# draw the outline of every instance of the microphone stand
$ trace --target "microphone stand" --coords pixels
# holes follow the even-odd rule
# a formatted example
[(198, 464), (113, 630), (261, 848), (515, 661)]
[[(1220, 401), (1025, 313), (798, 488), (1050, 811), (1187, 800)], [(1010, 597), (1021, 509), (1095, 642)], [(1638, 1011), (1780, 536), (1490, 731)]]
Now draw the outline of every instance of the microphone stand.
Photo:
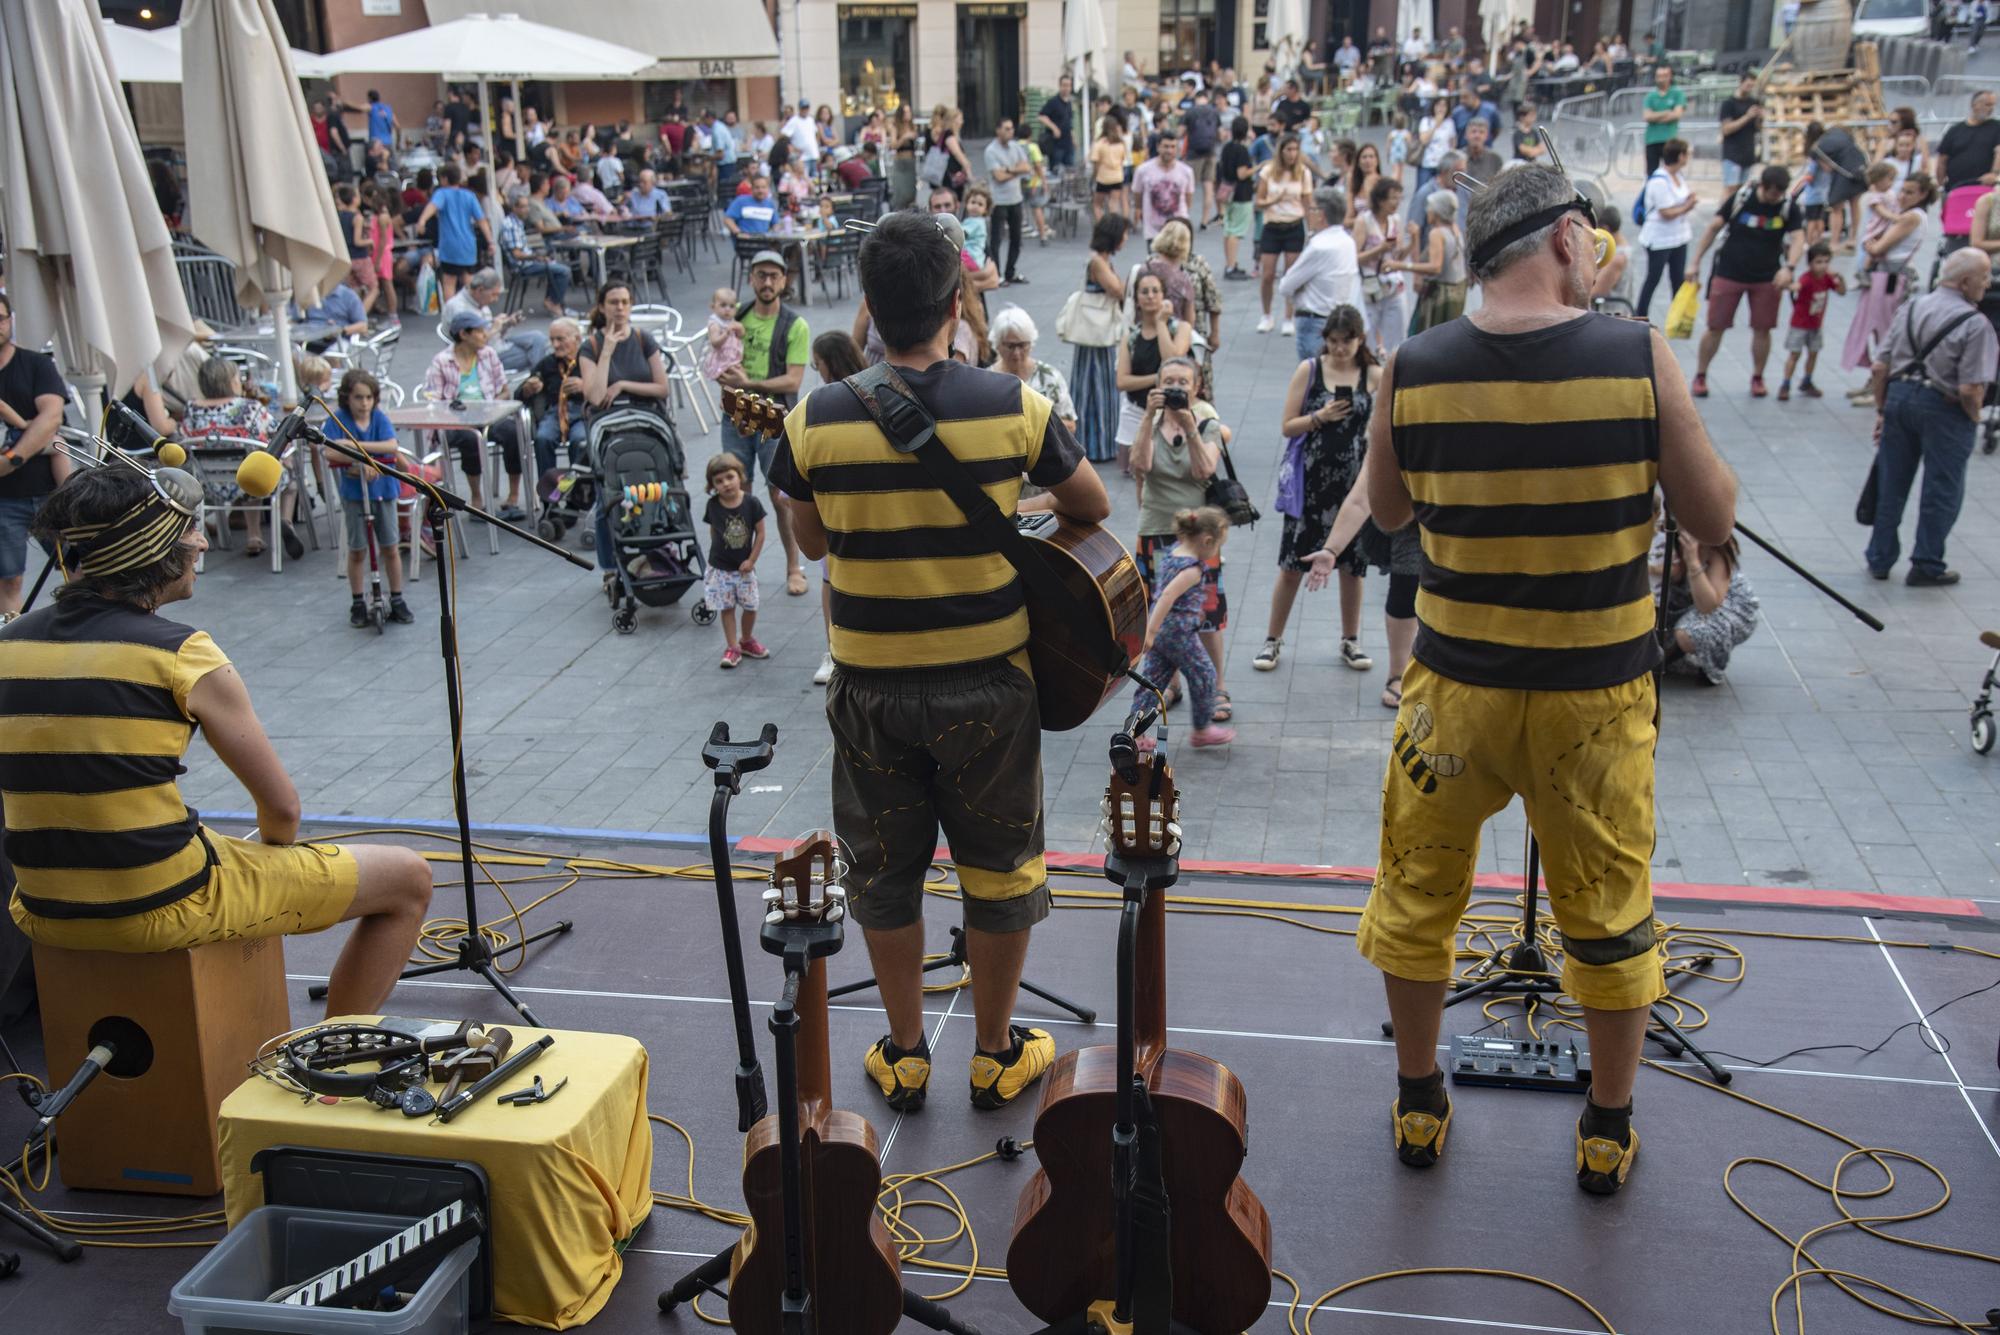
[[(454, 571), (450, 561), (440, 562), (439, 616), (452, 756), (453, 795), (458, 832), (466, 926), (454, 959), (412, 966), (400, 973), (403, 980), (450, 972), (470, 972), (484, 981), (531, 1026), (542, 1027), (536, 1016), (508, 985), (495, 966), (496, 956), (480, 930), (475, 891), (474, 867), (463, 746), (464, 727), (459, 656), (453, 606)], [(278, 431), (274, 452), (295, 434), (357, 464), (375, 469), (417, 489), (434, 506), (453, 513), (472, 516), (588, 571), (591, 562), (529, 531), (484, 512), (455, 493), (398, 466), (382, 462), (354, 444), (335, 440), (303, 422), (302, 412), (297, 410)], [(573, 922), (565, 919), (544, 930), (526, 935), (512, 947), (524, 958), (528, 945), (573, 930)], [(313, 1000), (324, 999), (328, 988), (320, 984), (308, 989)]]

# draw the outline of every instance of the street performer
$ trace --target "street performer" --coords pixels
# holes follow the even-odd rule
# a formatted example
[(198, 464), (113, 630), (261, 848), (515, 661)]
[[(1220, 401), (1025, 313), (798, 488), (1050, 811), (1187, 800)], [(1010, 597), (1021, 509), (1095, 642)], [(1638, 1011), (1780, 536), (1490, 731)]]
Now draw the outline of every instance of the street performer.
[(1530, 165), (1501, 175), (1472, 199), (1465, 243), (1485, 296), (1481, 310), (1404, 342), (1383, 372), (1364, 470), (1373, 517), (1386, 530), (1417, 520), (1423, 556), (1416, 610), (1419, 626), (1385, 778), (1379, 869), (1358, 935), (1361, 954), (1383, 970), (1396, 1042), (1399, 1090), (1392, 1117), (1397, 1156), (1413, 1168), (1438, 1162), (1452, 1114), (1435, 1054), (1459, 921), (1470, 896), (1481, 825), (1518, 794), (1541, 848), (1550, 908), (1563, 935), (1563, 988), (1584, 1007), (1593, 1078), (1575, 1140), (1578, 1185), (1604, 1195), (1622, 1186), (1638, 1152), (1630, 1100), (1650, 1005), (1666, 993), (1650, 889), (1656, 726), (1654, 669), (1661, 659), (1647, 569), (1656, 482), (1684, 532), (1706, 546), (1726, 544), (1734, 527), (1735, 479), (1713, 450), (1668, 343), (1645, 323), (1589, 313), (1597, 258), (1588, 206), (1558, 170)]
[[(320, 931), (342, 920), (358, 923), (328, 979), (327, 1015), (378, 1013), (415, 943), (433, 887), (427, 864), (409, 848), (298, 843), (299, 799), (236, 671), (208, 634), (158, 616), (159, 607), (192, 597), (196, 560), (207, 546), (199, 521), (152, 478), (134, 470), (104, 465), (75, 473), (53, 492), (36, 517), (36, 535), (53, 544), (67, 579), (52, 601), (0, 628), (0, 797), (5, 807), (5, 850), (18, 880), (9, 908), (24, 934), (40, 943), (75, 950), (154, 953), (228, 940)], [(206, 829), (177, 790), (184, 754), (197, 728), (253, 798), (261, 843), (237, 839)]]
[[(970, 1095), (976, 1109), (1004, 1108), (1048, 1070), (1056, 1052), (1049, 1032), (1011, 1023), (1031, 928), (1048, 914), (1037, 696), (1025, 649), (1029, 628), (1022, 587), (1007, 559), (990, 549), (919, 461), (898, 451), (845, 382), (820, 387), (788, 415), (770, 475), (791, 500), (795, 534), (806, 557), (827, 559), (833, 675), (826, 706), (834, 742), (832, 801), (835, 830), (854, 855), (850, 911), (863, 930), (889, 1021), (889, 1032), (866, 1052), (864, 1067), (894, 1110), (915, 1110), (925, 1099), (931, 1064), (922, 1008), (923, 886), (941, 825), (960, 879), (976, 1028)], [(1024, 476), (1047, 491), (1026, 504), (1094, 524), (1110, 513), (1104, 486), (1047, 399), (1017, 378), (952, 360), (952, 338), (961, 314), (960, 248), (940, 218), (896, 212), (878, 224), (859, 250), (859, 281), (892, 365), (938, 423), (937, 437), (1007, 516), (1016, 512)]]

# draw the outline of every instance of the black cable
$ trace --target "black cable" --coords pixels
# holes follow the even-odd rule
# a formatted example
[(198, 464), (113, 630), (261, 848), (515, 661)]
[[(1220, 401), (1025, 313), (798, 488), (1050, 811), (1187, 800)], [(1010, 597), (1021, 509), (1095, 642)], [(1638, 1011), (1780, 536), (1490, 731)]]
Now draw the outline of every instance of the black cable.
[[(1711, 1055), (1728, 1058), (1752, 1067), (1770, 1067), (1795, 1056), (1829, 1051), (1855, 1051), (1865, 1057), (1879, 1052), (1900, 1033), (1909, 1028), (1926, 1026), (1931, 1018), (1956, 1003), (2000, 988), (2000, 979), (1992, 983), (1957, 996), (1896, 1027), (1882, 1040), (1871, 1047), (1863, 1048), (1856, 1044), (1815, 1045), (1799, 1048), (1770, 1059), (1758, 1060), (1711, 1048)], [(1924, 1046), (1941, 1055), (1948, 1054), (1952, 1046), (1945, 1034), (1925, 1028)], [(1936, 1042), (1931, 1041), (1930, 1034), (1935, 1034)]]

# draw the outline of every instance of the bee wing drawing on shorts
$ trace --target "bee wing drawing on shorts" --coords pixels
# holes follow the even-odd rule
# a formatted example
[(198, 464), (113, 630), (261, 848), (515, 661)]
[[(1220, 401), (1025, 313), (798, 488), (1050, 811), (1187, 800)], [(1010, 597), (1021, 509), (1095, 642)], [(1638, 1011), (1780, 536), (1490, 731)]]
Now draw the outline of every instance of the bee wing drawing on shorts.
[(1434, 730), (1434, 719), (1427, 705), (1420, 701), (1409, 703), (1406, 722), (1399, 719), (1392, 745), (1392, 756), (1419, 791), (1426, 795), (1436, 792), (1438, 778), (1455, 777), (1464, 770), (1462, 757), (1447, 753), (1433, 753), (1423, 750), (1420, 744), (1429, 738)]

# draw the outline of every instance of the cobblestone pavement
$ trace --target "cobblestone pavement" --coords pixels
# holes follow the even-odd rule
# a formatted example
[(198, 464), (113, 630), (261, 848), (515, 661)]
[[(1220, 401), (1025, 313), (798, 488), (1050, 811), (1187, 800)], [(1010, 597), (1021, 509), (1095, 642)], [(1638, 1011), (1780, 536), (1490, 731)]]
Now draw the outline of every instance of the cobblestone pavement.
[[(2000, 626), (2000, 458), (1977, 455), (1949, 556), (1965, 582), (1943, 591), (1868, 580), (1851, 511), (1869, 457), (1871, 414), (1850, 407), (1838, 392), (1860, 378), (1823, 363), (1823, 401), (1749, 399), (1746, 332), (1727, 339), (1702, 410), (1714, 441), (1742, 478), (1740, 518), (1887, 623), (1877, 635), (1756, 549), (1744, 555), (1765, 619), (1719, 688), (1669, 683), (1659, 752), (1656, 874), (1661, 880), (1825, 886), (1919, 894), (2000, 895), (1994, 760), (1969, 752), (1966, 711), (1988, 657), (1976, 634)], [(477, 528), (460, 568), (469, 786), (474, 820), (644, 831), (702, 830), (710, 791), (697, 752), (715, 719), (744, 731), (770, 720), (782, 731), (776, 762), (735, 806), (734, 832), (788, 835), (828, 819), (829, 740), (813, 672), (824, 649), (818, 597), (787, 597), (775, 533), (761, 564), (765, 608), (757, 631), (774, 656), (719, 672), (720, 630), (692, 625), (685, 607), (644, 610), (636, 635), (614, 635), (597, 577), (510, 540), (494, 558)], [(321, 546), (277, 575), (233, 552), (212, 555), (195, 599), (172, 613), (211, 630), (242, 671), (309, 812), (385, 820), (450, 816), (449, 759), (431, 566), (411, 594), (420, 622), (377, 635), (351, 629), (329, 533)], [(1240, 735), (1231, 747), (1180, 756), (1189, 856), (1372, 866), (1391, 713), (1377, 702), (1384, 680), (1380, 577), (1368, 580), (1363, 639), (1378, 665), (1357, 673), (1339, 664), (1333, 595), (1302, 595), (1277, 671), (1255, 672), (1281, 528), (1269, 518), (1230, 543), (1224, 583), (1231, 611), (1224, 668)], [(1282, 395), (1295, 362), (1289, 337), (1255, 334), (1257, 284), (1228, 282), (1216, 405), (1236, 434), (1236, 463), (1257, 503), (1269, 510)], [(1046, 828), (1055, 849), (1092, 846), (1113, 709), (1085, 728), (1045, 738)], [(991, 310), (1016, 301), (1041, 324), (1040, 354), (1067, 372), (1070, 351), (1054, 338), (1055, 313), (1084, 268), (1082, 238), (1027, 246), (1024, 285), (991, 294)], [(184, 788), (195, 805), (220, 811), (245, 807), (242, 791), (206, 748), (194, 748)], [(1517, 805), (1492, 821), (1481, 868), (1519, 870), (1522, 821)], [(705, 256), (693, 278), (675, 273), (671, 298), (696, 322), (728, 267)], [(438, 345), (428, 322), (408, 322), (396, 378), (411, 386)], [(806, 315), (815, 332), (852, 320), (853, 284), (830, 307), (816, 288)], [(1114, 531), (1132, 541), (1135, 499), (1113, 468)], [(692, 471), (719, 446), (681, 412)], [(1853, 303), (1836, 302), (1827, 347), (1839, 348)], [(1221, 236), (1208, 228), (1197, 247), (1221, 273)]]

